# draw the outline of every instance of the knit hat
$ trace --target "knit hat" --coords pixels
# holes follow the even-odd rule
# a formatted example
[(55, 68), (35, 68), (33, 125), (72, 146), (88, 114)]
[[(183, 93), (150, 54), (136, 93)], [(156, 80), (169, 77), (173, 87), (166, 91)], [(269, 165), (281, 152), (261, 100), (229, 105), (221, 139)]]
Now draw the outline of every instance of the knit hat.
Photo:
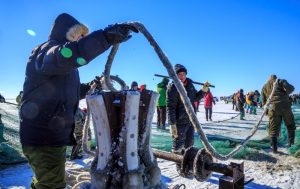
[(134, 80), (131, 84), (131, 90), (133, 87), (137, 87), (138, 85), (139, 84), (135, 81)]
[(184, 66), (180, 64), (176, 64), (174, 67), (176, 74), (180, 73), (181, 72), (185, 72), (187, 75), (187, 70)]
[(162, 81), (163, 83), (168, 84), (169, 83), (169, 79), (164, 77)]

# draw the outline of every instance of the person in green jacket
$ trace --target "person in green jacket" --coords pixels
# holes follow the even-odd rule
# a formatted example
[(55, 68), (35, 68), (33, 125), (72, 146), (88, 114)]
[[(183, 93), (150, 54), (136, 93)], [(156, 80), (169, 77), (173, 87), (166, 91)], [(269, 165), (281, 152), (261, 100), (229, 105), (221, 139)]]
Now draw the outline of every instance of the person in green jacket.
[(166, 115), (166, 94), (167, 86), (169, 82), (169, 79), (167, 78), (163, 78), (163, 80), (159, 83), (157, 85), (157, 91), (160, 95), (157, 104), (157, 128), (160, 129), (165, 129)]
[[(273, 153), (277, 153), (277, 138), (279, 137), (280, 129), (281, 124), (283, 120), (287, 129), (288, 135), (288, 145), (290, 146), (294, 144), (295, 132), (296, 127), (295, 126), (294, 116), (292, 111), (291, 106), (289, 99), (289, 95), (294, 91), (294, 87), (285, 80), (283, 79), (278, 79), (278, 86), (275, 90), (272, 98), (270, 101), (271, 106), (268, 111), (269, 121), (269, 135), (271, 140), (271, 144)], [(267, 82), (262, 89), (262, 105), (265, 105), (272, 91), (274, 82), (276, 81), (277, 77), (276, 75), (271, 75)]]

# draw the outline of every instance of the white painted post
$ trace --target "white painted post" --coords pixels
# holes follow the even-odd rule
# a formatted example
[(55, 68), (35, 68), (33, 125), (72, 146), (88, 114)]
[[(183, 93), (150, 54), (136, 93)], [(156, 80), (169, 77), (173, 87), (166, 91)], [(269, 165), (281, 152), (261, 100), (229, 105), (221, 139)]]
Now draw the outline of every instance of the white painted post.
[(111, 144), (112, 144), (111, 140), (110, 127), (104, 101), (102, 95), (92, 95), (87, 97), (87, 103), (88, 103), (91, 110), (92, 114), (94, 129), (95, 134), (98, 148), (98, 157), (97, 170), (104, 170), (107, 165), (111, 155)]
[(126, 157), (127, 167), (128, 171), (135, 170), (137, 170), (139, 166), (138, 147), (138, 125), (139, 111), (140, 93), (135, 91), (128, 91), (126, 96), (125, 109), (125, 116), (124, 125), (126, 129)]

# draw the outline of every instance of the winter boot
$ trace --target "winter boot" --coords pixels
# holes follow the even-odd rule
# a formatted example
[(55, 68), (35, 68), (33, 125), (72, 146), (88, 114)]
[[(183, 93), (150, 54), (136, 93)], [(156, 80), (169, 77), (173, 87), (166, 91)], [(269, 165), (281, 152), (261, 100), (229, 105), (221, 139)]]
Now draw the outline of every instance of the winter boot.
[(244, 120), (244, 116), (241, 112), (240, 115), (240, 120)]
[(271, 145), (272, 151), (273, 153), (277, 153), (277, 137), (276, 136), (274, 137), (275, 136), (271, 137)]
[(288, 146), (291, 147), (294, 143), (295, 135), (295, 131), (293, 130), (289, 130), (288, 133)]

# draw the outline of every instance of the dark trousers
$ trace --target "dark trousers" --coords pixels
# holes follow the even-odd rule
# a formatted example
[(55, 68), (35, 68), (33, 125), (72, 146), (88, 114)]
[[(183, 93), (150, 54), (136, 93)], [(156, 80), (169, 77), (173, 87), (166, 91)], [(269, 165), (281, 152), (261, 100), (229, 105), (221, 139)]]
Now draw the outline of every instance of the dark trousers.
[(240, 118), (241, 120), (244, 119), (245, 115), (244, 104), (237, 104), (237, 107), (240, 112)]
[(208, 117), (211, 121), (212, 117), (212, 107), (208, 108), (205, 108), (206, 120), (208, 120)]
[(163, 128), (163, 129), (165, 128), (166, 116), (166, 106), (157, 106), (157, 127), (159, 128)]
[(54, 146), (22, 146), (23, 153), (26, 157), (35, 175), (32, 179), (31, 188), (36, 189), (58, 189), (65, 188), (66, 184), (65, 177), (65, 166), (66, 146), (52, 147)]
[(183, 150), (191, 146), (193, 146), (194, 142), (194, 128), (191, 123), (186, 123), (188, 124), (176, 124), (177, 131), (177, 135), (179, 135), (175, 138), (173, 138), (173, 143), (172, 150), (173, 152), (178, 154), (179, 153)]

